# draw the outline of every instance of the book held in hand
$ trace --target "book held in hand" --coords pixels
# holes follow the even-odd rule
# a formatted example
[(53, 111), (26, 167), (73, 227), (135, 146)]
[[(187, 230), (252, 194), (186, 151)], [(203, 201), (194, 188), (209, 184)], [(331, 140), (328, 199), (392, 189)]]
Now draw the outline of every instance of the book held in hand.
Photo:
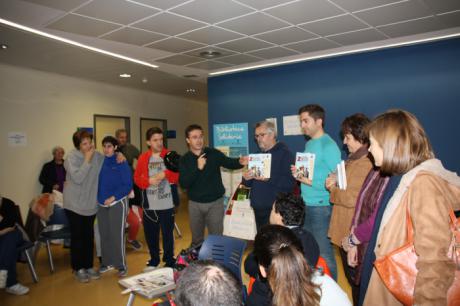
[(345, 162), (342, 160), (337, 166), (337, 186), (338, 186), (340, 190), (346, 190), (347, 186), (347, 181), (345, 167)]
[(248, 161), (248, 169), (252, 171), (254, 177), (261, 177), (267, 179), (269, 179), (271, 174), (271, 154), (249, 154)]
[(296, 155), (295, 168), (296, 166), (296, 177), (299, 178), (304, 177), (310, 180), (313, 180), (314, 171), (315, 155), (316, 154), (311, 153), (307, 153), (297, 152)]

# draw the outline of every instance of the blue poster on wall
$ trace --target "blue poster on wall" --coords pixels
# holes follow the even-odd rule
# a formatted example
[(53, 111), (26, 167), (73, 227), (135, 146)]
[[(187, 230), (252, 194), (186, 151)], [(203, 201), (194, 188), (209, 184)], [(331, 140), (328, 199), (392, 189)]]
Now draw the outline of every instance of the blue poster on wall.
[(215, 124), (213, 127), (213, 139), (214, 147), (224, 152), (227, 156), (232, 157), (237, 157), (245, 155), (248, 155), (248, 123), (230, 123), (226, 124)]

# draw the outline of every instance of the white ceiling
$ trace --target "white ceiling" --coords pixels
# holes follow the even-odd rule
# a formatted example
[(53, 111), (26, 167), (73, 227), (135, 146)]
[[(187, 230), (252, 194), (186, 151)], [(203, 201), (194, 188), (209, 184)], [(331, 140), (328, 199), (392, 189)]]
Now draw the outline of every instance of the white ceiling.
[[(233, 68), (273, 62), (282, 59), (294, 59), (311, 55), (324, 54), (361, 47), (408, 41), (416, 37), (430, 37), (441, 34), (460, 33), (460, 0), (235, 0), (16, 0), (1, 0), (0, 5), (0, 18), (26, 25), (46, 32), (158, 65), (159, 74), (154, 80), (171, 73), (170, 79), (188, 84), (173, 89), (184, 95), (184, 87), (200, 83), (196, 98), (206, 99), (206, 80), (208, 73)], [(0, 41), (12, 45), (4, 37), (7, 32), (14, 41), (14, 31), (3, 26), (0, 30)], [(199, 53), (208, 50), (219, 51), (221, 55), (211, 60), (201, 57)], [(57, 54), (63, 44), (53, 43), (47, 40)], [(182, 77), (190, 74), (199, 76), (193, 81)], [(66, 70), (64, 59), (61, 67), (59, 73)], [(8, 64), (8, 59), (1, 55), (0, 60)], [(114, 64), (111, 71), (121, 68)], [(101, 66), (98, 72), (104, 72)], [(120, 61), (111, 59), (114, 63)]]

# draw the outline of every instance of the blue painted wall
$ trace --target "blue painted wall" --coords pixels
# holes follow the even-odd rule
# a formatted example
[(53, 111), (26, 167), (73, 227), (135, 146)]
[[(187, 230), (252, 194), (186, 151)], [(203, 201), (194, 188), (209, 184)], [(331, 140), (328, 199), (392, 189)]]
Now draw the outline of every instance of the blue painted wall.
[[(340, 124), (345, 117), (356, 112), (363, 112), (371, 118), (390, 108), (402, 108), (415, 114), (426, 130), (433, 145), (437, 157), (441, 159), (446, 167), (460, 173), (460, 38), (432, 43), (384, 50), (263, 69), (210, 78), (208, 82), (209, 120), (209, 127), (217, 123), (248, 122), (250, 127), (250, 139), (253, 139), (253, 126), (258, 121), (270, 117), (277, 117), (279, 139), (288, 144), (292, 151), (303, 151), (305, 140), (303, 136), (282, 136), (282, 116), (296, 114), (300, 106), (316, 102), (326, 109), (325, 130), (340, 144)], [(250, 151), (254, 152), (257, 148), (254, 141), (250, 141)]]

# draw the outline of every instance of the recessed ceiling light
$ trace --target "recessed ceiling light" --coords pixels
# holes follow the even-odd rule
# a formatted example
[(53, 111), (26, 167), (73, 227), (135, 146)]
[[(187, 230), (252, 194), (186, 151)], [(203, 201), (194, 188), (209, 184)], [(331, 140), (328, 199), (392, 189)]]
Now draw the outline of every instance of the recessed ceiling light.
[(218, 57), (222, 55), (220, 52), (211, 50), (207, 50), (207, 51), (200, 52), (199, 54), (201, 57), (209, 59), (212, 58)]
[(188, 88), (187, 90), (186, 88), (186, 93), (192, 94), (196, 93), (196, 89), (192, 88)]
[(4, 44), (0, 44), (0, 48), (1, 50), (5, 50), (8, 49), (8, 45)]
[(153, 68), (158, 68), (159, 66), (143, 61), (133, 58), (116, 53), (108, 51), (98, 48), (94, 47), (72, 40), (51, 34), (23, 25), (4, 19), (0, 18), (0, 24), (4, 24), (9, 26), (15, 28), (28, 32), (33, 33), (45, 37), (63, 42), (72, 45), (86, 49), (96, 52), (104, 54), (120, 59), (132, 62)]
[(132, 75), (127, 73), (123, 73), (119, 75), (121, 78), (130, 78), (131, 76)]
[(145, 76), (143, 79), (142, 77), (142, 81), (141, 79), (142, 83), (144, 83), (144, 84), (148, 82), (148, 80)]

